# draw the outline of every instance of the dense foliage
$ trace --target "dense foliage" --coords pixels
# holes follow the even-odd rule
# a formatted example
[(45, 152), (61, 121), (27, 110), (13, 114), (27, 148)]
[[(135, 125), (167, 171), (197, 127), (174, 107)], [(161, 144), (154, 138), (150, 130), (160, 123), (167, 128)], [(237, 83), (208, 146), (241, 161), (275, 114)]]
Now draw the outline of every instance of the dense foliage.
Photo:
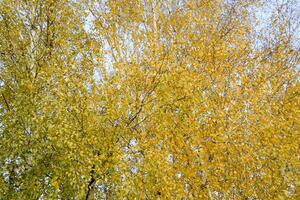
[[(255, 0), (63, 0), (1, 0), (0, 5), (0, 147), (0, 199), (246, 199), (299, 199), (300, 172), (299, 129), (300, 106), (299, 89), (299, 36), (295, 2), (286, 0), (282, 4)], [(259, 23), (262, 17), (257, 17), (257, 11), (265, 6), (274, 7), (269, 17), (270, 22)]]

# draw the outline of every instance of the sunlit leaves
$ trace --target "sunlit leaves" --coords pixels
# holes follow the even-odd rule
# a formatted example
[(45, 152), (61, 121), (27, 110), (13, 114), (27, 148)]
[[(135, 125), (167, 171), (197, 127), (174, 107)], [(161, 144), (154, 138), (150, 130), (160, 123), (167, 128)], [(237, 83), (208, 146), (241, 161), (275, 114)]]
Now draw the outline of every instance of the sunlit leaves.
[(272, 22), (270, 30), (279, 30), (271, 41), (262, 41), (263, 36), (255, 34), (250, 11), (262, 5), (255, 1), (161, 1), (157, 0), (141, 1), (97, 1), (81, 0), (75, 1), (32, 0), (28, 1), (1, 1), (0, 6), (0, 75), (1, 83), (0, 96), (1, 110), (0, 143), (2, 150), (0, 154), (0, 198), (7, 199), (217, 199), (297, 199), (299, 183), (299, 116), (299, 50), (294, 47), (295, 42), (288, 36), (286, 24), (279, 20)]

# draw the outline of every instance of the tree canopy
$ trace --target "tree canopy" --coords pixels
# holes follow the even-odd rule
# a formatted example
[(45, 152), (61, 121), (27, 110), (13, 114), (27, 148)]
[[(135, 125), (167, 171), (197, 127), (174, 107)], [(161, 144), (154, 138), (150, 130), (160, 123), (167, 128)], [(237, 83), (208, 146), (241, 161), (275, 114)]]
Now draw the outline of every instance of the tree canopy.
[(0, 199), (211, 199), (240, 200), (269, 199), (299, 199), (300, 171), (300, 132), (299, 128), (300, 110), (299, 92), (300, 40), (299, 21), (300, 5), (294, 0), (104, 0), (1, 0), (0, 6)]

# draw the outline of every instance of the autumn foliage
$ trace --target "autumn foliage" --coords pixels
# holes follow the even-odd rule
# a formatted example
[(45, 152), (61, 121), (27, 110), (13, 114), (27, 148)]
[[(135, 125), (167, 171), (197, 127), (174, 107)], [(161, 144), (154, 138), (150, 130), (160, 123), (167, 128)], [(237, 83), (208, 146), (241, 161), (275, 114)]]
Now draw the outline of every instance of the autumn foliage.
[[(300, 59), (299, 40), (300, 33), (297, 18), (297, 1), (220, 0), (1, 0), (0, 6), (0, 199), (222, 199), (226, 200), (285, 199), (300, 199), (300, 136), (299, 121), (300, 117), (299, 74)], [(273, 7), (267, 22), (260, 16), (264, 7)]]

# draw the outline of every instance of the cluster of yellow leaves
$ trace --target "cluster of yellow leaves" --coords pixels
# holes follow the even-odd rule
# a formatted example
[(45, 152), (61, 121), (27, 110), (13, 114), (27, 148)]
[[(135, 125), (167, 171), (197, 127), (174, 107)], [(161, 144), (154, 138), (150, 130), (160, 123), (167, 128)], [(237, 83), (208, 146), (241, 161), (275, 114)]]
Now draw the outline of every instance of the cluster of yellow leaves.
[(102, 1), (86, 0), (25, 0), (18, 1), (4, 0), (0, 2), (0, 123), (0, 199), (295, 199), (299, 198), (299, 85), (297, 67), (299, 63), (299, 53), (285, 34), (281, 34), (277, 43), (273, 42), (271, 47), (256, 48), (251, 36), (252, 27), (248, 7), (259, 6), (258, 1), (188, 0), (127, 0)]

